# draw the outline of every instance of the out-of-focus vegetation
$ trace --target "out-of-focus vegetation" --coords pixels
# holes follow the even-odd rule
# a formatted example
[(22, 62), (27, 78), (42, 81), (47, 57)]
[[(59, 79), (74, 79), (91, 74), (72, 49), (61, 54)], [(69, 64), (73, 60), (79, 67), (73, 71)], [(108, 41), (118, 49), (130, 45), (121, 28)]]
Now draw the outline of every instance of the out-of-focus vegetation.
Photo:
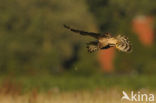
[(72, 0), (64, 0), (60, 1), (56, 0), (26, 0), (28, 1), (20, 0), (11, 1), (5, 0), (1, 0), (0, 7), (0, 13), (1, 11), (0, 20), (0, 67), (1, 73), (28, 73), (30, 74), (46, 72), (55, 73), (62, 72), (66, 69), (79, 70), (75, 72), (82, 73), (88, 73), (97, 71), (99, 68), (96, 62), (94, 54), (88, 54), (85, 47), (85, 43), (92, 38), (84, 37), (77, 35), (65, 30), (62, 25), (64, 24), (68, 24), (84, 30), (97, 32), (99, 26), (99, 30), (103, 32), (111, 32), (112, 34), (116, 34), (120, 33), (128, 36), (132, 42), (134, 48), (133, 53), (129, 54), (117, 53), (115, 61), (116, 65), (115, 66), (116, 72), (131, 73), (131, 72), (140, 73), (156, 73), (155, 54), (156, 49), (154, 46), (149, 48), (141, 45), (137, 38), (131, 30), (131, 26), (132, 18), (139, 14), (155, 15), (156, 6), (154, 1), (152, 0), (130, 1), (126, 0), (94, 0), (90, 1), (78, 0), (80, 1)]
[[(65, 92), (54, 92), (50, 91), (47, 93), (39, 93), (34, 91), (23, 95), (12, 95), (8, 94), (4, 95), (5, 94), (0, 94), (0, 99), (1, 103), (12, 103), (10, 102), (19, 103), (121, 103), (120, 96), (120, 90), (112, 89), (111, 90), (107, 90), (103, 91), (97, 90), (93, 92), (94, 91), (83, 91)], [(126, 101), (122, 101), (122, 103), (130, 103), (132, 102)], [(146, 94), (147, 93), (151, 92), (150, 91), (146, 91)], [(143, 90), (141, 91), (145, 91), (146, 90)], [(154, 103), (153, 101), (152, 103)]]
[[(27, 91), (33, 88), (37, 88), (40, 90), (55, 88), (61, 90), (90, 89), (95, 89), (99, 88), (102, 89), (106, 87), (133, 88), (133, 89), (146, 88), (155, 89), (155, 76), (148, 76), (156, 73), (156, 50), (155, 43), (150, 47), (146, 47), (142, 45), (133, 31), (131, 26), (132, 20), (135, 16), (140, 14), (145, 15), (152, 15), (155, 19), (156, 9), (156, 4), (155, 0), (80, 0), (12, 0), (14, 1), (6, 0), (1, 0), (0, 3), (0, 69), (2, 89), (5, 87), (11, 88), (12, 84), (17, 83), (17, 85)], [(90, 54), (87, 52), (85, 43), (93, 39), (89, 37), (83, 37), (70, 32), (63, 28), (63, 24), (67, 24), (79, 29), (96, 32), (110, 32), (114, 35), (119, 34), (124, 34), (129, 37), (133, 45), (133, 52), (130, 54), (116, 52), (115, 65), (115, 72), (108, 76), (108, 73), (105, 77), (103, 73), (99, 73), (100, 69), (97, 62), (96, 54)], [(118, 76), (122, 73), (127, 75)], [(7, 75), (9, 79), (5, 79)], [(15, 75), (21, 75), (16, 77)], [(6, 80), (6, 85), (4, 85)]]
[[(82, 61), (81, 66), (82, 67), (87, 64), (82, 64), (84, 61), (82, 60), (86, 58), (81, 54), (82, 48), (81, 43), (83, 40), (80, 36), (74, 35), (70, 32), (68, 32), (63, 28), (63, 24), (68, 24), (77, 25), (82, 28), (90, 30), (96, 30), (95, 22), (93, 18), (91, 13), (88, 11), (88, 7), (86, 3), (82, 0), (77, 1), (75, 0), (60, 0), (62, 1), (54, 0), (17, 0), (13, 1), (5, 0), (1, 0), (0, 7), (0, 13), (1, 11), (0, 20), (0, 62), (0, 67), (1, 73), (27, 73), (32, 74), (41, 72), (50, 72), (55, 73), (60, 72), (64, 69), (67, 68), (67, 69), (71, 67), (73, 63)], [(87, 59), (89, 63), (92, 60)], [(82, 52), (84, 53), (85, 48)], [(87, 55), (87, 51), (85, 54)]]
[[(18, 103), (121, 103), (121, 98), (120, 100), (122, 93), (121, 95), (122, 90), (120, 89), (113, 88), (111, 89), (107, 89), (103, 90), (97, 89), (94, 91), (82, 90), (76, 91), (60, 92), (55, 89), (56, 90), (50, 90), (47, 92), (46, 93), (44, 92), (41, 93), (35, 90), (32, 91), (28, 93), (22, 94), (18, 95), (20, 94), (9, 93), (5, 94), (2, 92), (0, 94), (0, 99), (1, 103), (13, 103), (11, 102)], [(147, 94), (149, 93), (156, 94), (156, 92), (150, 91), (152, 90), (143, 89), (139, 91)], [(123, 100), (122, 103), (132, 103), (132, 101)], [(126, 91), (127, 93), (131, 93), (131, 91), (127, 90)], [(152, 103), (156, 103), (154, 102), (149, 102)], [(139, 102), (138, 100), (137, 102)]]
[(47, 91), (49, 90), (62, 92), (65, 91), (69, 91), (88, 90), (93, 91), (97, 89), (104, 90), (113, 88), (125, 90), (139, 90), (143, 88), (154, 90), (156, 89), (156, 83), (155, 76), (139, 75), (140, 76), (136, 75), (110, 75), (104, 76), (100, 75), (86, 76), (83, 75), (77, 76), (65, 74), (65, 75), (60, 76), (44, 75), (40, 76), (40, 75), (33, 76), (27, 77), (29, 76), (16, 76), (7, 78), (3, 77), (1, 77), (0, 82), (1, 88), (0, 86), (0, 91), (3, 91), (8, 93), (17, 92), (22, 93), (26, 93), (35, 89), (36, 91), (41, 92)]
[[(154, 32), (156, 29), (156, 22), (155, 18), (156, 10), (156, 4), (155, 0), (1, 0), (0, 3), (0, 103), (8, 103), (12, 102), (17, 103), (81, 103), (120, 103), (122, 90), (129, 91), (133, 90), (146, 92), (156, 90), (156, 82), (155, 75), (150, 75), (156, 73), (156, 50), (155, 43), (150, 47), (146, 47), (141, 44), (137, 36), (132, 30), (132, 19), (138, 15), (145, 15), (153, 16), (154, 20)], [(89, 37), (84, 37), (73, 33), (63, 28), (63, 24), (71, 25), (72, 27), (88, 31), (97, 32), (111, 32), (114, 36), (118, 34), (123, 34), (129, 37), (133, 45), (133, 52), (130, 54), (116, 52), (115, 63), (115, 72), (108, 74), (101, 72), (97, 62), (96, 53), (90, 54), (87, 52), (85, 43), (93, 39)]]

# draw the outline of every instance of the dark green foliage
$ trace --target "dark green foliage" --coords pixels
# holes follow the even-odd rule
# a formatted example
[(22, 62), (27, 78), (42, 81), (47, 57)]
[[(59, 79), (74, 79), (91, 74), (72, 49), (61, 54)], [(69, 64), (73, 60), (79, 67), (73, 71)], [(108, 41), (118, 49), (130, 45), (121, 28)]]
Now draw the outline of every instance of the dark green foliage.
[[(94, 26), (94, 22), (87, 10), (86, 5), (83, 1), (74, 1), (70, 0), (68, 1), (64, 0), (60, 1), (56, 0), (17, 0), (9, 1), (11, 0), (1, 0), (0, 7), (0, 65), (0, 73), (29, 73), (33, 74), (39, 72), (55, 72), (53, 73), (59, 72), (63, 69), (65, 69), (63, 63), (67, 61), (75, 55), (79, 55), (79, 50), (77, 50), (77, 54), (71, 53), (76, 51), (73, 50), (75, 46), (81, 43), (82, 39), (77, 35), (72, 34), (71, 32), (67, 31), (63, 28), (63, 24), (71, 24), (78, 25), (83, 24), (80, 26), (85, 28), (89, 27), (90, 28)], [(82, 17), (89, 18), (86, 20), (82, 18)]]
[(71, 25), (75, 28), (81, 29), (94, 32), (97, 31), (96, 26), (95, 19), (101, 32), (110, 32), (116, 35), (119, 33), (124, 34), (129, 37), (133, 44), (134, 49), (132, 54), (117, 53), (115, 62), (116, 66), (116, 72), (123, 73), (128, 73), (132, 72), (137, 73), (151, 73), (156, 72), (155, 67), (156, 69), (155, 60), (156, 62), (155, 52), (156, 50), (154, 46), (150, 48), (146, 48), (139, 42), (137, 38), (134, 34), (131, 29), (131, 24), (132, 18), (138, 14), (144, 14), (155, 15), (156, 5), (154, 0), (131, 0), (133, 1), (125, 0), (93, 0), (86, 2), (83, 0), (10, 0), (1, 0), (0, 7), (0, 73), (28, 73), (32, 74), (45, 72), (56, 73), (71, 69), (71, 73), (85, 74), (89, 74), (99, 70), (96, 60), (96, 54), (88, 54), (85, 43), (91, 41), (91, 38), (79, 36), (63, 28), (63, 24)]

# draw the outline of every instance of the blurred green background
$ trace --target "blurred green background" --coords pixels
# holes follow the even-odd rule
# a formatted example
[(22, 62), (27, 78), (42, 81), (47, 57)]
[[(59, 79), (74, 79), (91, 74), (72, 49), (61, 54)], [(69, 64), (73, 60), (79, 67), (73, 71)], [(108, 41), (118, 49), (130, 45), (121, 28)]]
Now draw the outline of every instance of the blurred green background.
[[(53, 88), (57, 88), (61, 90), (90, 89), (100, 88), (100, 89), (112, 87), (141, 89), (142, 88), (156, 89), (156, 49), (155, 40), (151, 46), (146, 46), (141, 43), (136, 34), (132, 29), (132, 22), (135, 17), (139, 15), (151, 16), (153, 19), (153, 29), (155, 34), (156, 28), (156, 4), (155, 0), (84, 0), (1, 0), (0, 3), (0, 83), (3, 84), (11, 83), (12, 85), (19, 84), (25, 90), (29, 90), (33, 88), (37, 88), (40, 90), (45, 90)], [(93, 39), (91, 38), (77, 35), (63, 28), (63, 23), (79, 29), (95, 32), (111, 32), (114, 36), (121, 33), (129, 37), (133, 45), (133, 52), (129, 54), (123, 53), (116, 51), (116, 54), (114, 62), (115, 67), (113, 72), (109, 73), (103, 72), (98, 62), (96, 53), (90, 54), (87, 52), (85, 43)]]

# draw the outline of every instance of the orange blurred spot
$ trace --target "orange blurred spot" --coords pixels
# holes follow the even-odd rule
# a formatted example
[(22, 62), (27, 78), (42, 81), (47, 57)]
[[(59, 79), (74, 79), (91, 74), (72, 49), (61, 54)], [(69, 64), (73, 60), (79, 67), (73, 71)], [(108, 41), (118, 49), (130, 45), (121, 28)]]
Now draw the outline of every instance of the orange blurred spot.
[(139, 35), (139, 41), (140, 39), (141, 43), (147, 46), (151, 46), (153, 44), (154, 40), (154, 35), (153, 22), (153, 18), (151, 17), (141, 16), (139, 16), (135, 18), (134, 19), (132, 23), (133, 25), (132, 24), (134, 32), (137, 33), (138, 37)]
[(114, 48), (110, 48), (105, 50), (100, 50), (98, 54), (98, 58), (103, 71), (106, 72), (112, 72), (114, 68), (113, 59), (114, 61), (115, 53), (115, 49)]

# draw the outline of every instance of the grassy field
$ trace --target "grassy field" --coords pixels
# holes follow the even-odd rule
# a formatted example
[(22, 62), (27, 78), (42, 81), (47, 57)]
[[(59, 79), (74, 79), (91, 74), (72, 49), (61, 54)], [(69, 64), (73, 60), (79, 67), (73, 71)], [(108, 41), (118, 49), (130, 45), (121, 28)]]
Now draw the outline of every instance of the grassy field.
[(146, 88), (150, 90), (155, 90), (156, 88), (156, 76), (152, 75), (56, 75), (58, 76), (50, 75), (40, 75), (30, 76), (26, 76), (22, 75), (24, 76), (11, 76), (5, 77), (7, 76), (2, 76), (0, 79), (0, 84), (3, 90), (3, 86), (5, 88), (11, 88), (9, 87), (15, 88), (22, 89), (22, 92), (29, 91), (30, 91), (35, 88), (36, 88), (40, 91), (46, 91), (52, 88), (57, 88), (61, 91), (83, 90), (89, 90), (101, 89), (112, 88), (131, 89), (135, 90), (139, 89)]
[[(121, 103), (122, 92), (123, 90), (128, 92), (128, 93), (133, 90), (133, 91), (138, 92), (136, 91), (141, 91), (144, 93), (152, 93), (156, 94), (156, 83), (155, 76), (135, 75), (96, 75), (92, 76), (82, 75), (74, 75), (76, 76), (70, 75), (62, 75), (58, 76), (46, 75), (24, 76), (1, 76), (0, 81), (0, 103)], [(122, 103), (128, 103), (128, 101), (122, 101)]]
[[(67, 92), (49, 91), (45, 93), (38, 93), (37, 91), (33, 91), (26, 94), (19, 95), (15, 94), (7, 94), (1, 93), (0, 96), (0, 103), (133, 103), (126, 100), (122, 101), (121, 102), (122, 92), (122, 91), (115, 89), (110, 89), (108, 90), (97, 90), (90, 92), (92, 91), (73, 91)], [(141, 90), (142, 92), (147, 93), (148, 93), (148, 90)], [(135, 103), (147, 103), (145, 102), (132, 102)], [(152, 103), (156, 103), (156, 102), (149, 102)]]
[(65, 92), (59, 93), (61, 92), (54, 92), (42, 93), (38, 93), (34, 91), (32, 92), (27, 94), (21, 95), (16, 95), (6, 94), (8, 95), (2, 94), (0, 95), (0, 99), (1, 103), (107, 103), (118, 103), (115, 101), (120, 101), (120, 97), (117, 93), (116, 91), (110, 92), (110, 94), (107, 90), (107, 92), (102, 91), (90, 92), (85, 91)]

